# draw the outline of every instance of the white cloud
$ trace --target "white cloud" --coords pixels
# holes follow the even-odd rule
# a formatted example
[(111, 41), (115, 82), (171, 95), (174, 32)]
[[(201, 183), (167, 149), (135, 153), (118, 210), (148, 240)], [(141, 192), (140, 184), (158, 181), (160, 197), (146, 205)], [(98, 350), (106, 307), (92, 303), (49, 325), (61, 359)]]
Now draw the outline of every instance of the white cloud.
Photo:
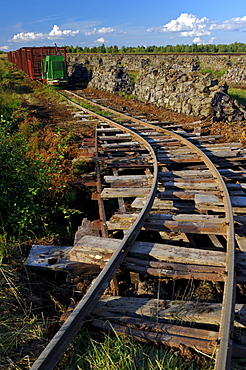
[(102, 28), (98, 30), (99, 35), (101, 33), (111, 33), (117, 31), (115, 29), (108, 27), (102, 27)]
[(26, 33), (21, 32), (13, 36), (12, 41), (16, 42), (21, 41), (25, 41), (36, 40), (45, 38), (45, 35), (41, 33), (28, 32)]
[(179, 32), (181, 36), (193, 36), (191, 37), (197, 36), (210, 35), (211, 32), (208, 30), (209, 20), (209, 19), (205, 17), (201, 18), (196, 17), (195, 15), (186, 13), (182, 13), (177, 19), (173, 20), (172, 20), (168, 23), (160, 27), (156, 28), (151, 28), (147, 30), (147, 32), (151, 32), (155, 30), (157, 30), (164, 33), (169, 32)]
[(190, 31), (185, 31), (180, 33), (181, 36), (186, 37), (193, 37), (198, 36), (196, 37), (203, 36), (210, 36), (212, 32), (204, 30), (199, 31), (197, 30), (194, 30)]
[(22, 41), (41, 40), (48, 39), (65, 38), (63, 37), (73, 36), (79, 33), (79, 30), (75, 31), (69, 30), (60, 30), (60, 28), (56, 25), (54, 25), (52, 30), (47, 34), (30, 32), (24, 33), (22, 32), (17, 34), (13, 36), (12, 41), (13, 41), (17, 42)]
[(215, 40), (216, 38), (215, 37), (211, 37), (208, 42), (203, 41), (200, 37), (195, 37), (193, 41), (193, 43), (200, 45), (205, 45), (212, 44)]
[(196, 37), (195, 39), (194, 37), (193, 43), (195, 43), (199, 45), (203, 44), (203, 41), (199, 38), (201, 37)]
[(84, 35), (88, 36), (98, 34), (102, 34), (115, 32), (116, 30), (112, 28), (108, 27), (103, 27), (99, 29), (95, 28), (91, 31), (85, 32)]
[(79, 33), (79, 30), (74, 31), (70, 30), (66, 30), (62, 31), (60, 29), (57, 25), (54, 25), (52, 30), (50, 31), (49, 36), (52, 37), (58, 37), (69, 36), (73, 36)]
[(147, 29), (147, 32), (158, 31), (164, 33), (177, 33), (181, 36), (186, 37), (194, 37), (211, 36), (212, 31), (216, 30), (233, 31), (241, 31), (246, 29), (246, 16), (240, 17), (235, 17), (231, 19), (223, 21), (224, 22), (210, 21), (207, 17), (199, 18), (192, 14), (185, 13), (181, 13), (179, 17), (160, 27), (155, 27)]
[(239, 30), (246, 27), (246, 16), (242, 16), (244, 17), (235, 17), (231, 19), (225, 21), (221, 23), (215, 22), (210, 26), (210, 30), (221, 30), (234, 31)]
[(105, 43), (105, 39), (102, 37), (98, 39), (94, 42)]
[(0, 46), (0, 50), (8, 50), (9, 48), (9, 46)]
[(94, 27), (93, 31), (85, 32), (84, 35), (89, 36), (89, 35), (93, 35), (97, 33), (97, 29), (95, 28)]

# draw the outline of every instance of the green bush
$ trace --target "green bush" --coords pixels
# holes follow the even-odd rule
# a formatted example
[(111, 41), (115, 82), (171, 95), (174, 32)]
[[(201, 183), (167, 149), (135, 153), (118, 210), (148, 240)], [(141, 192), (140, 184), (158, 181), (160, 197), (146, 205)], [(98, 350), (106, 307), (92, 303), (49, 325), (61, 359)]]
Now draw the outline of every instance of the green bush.
[(20, 105), (20, 101), (16, 93), (13, 92), (11, 86), (12, 86), (12, 82), (11, 81), (13, 77), (10, 70), (7, 67), (7, 63), (1, 60), (0, 61), (0, 115), (4, 116), (5, 119), (9, 119), (12, 115), (15, 110)]
[(27, 156), (27, 144), (24, 138), (19, 134), (13, 134), (8, 131), (8, 121), (3, 121), (4, 125), (0, 125), (0, 187), (1, 191), (0, 202), (0, 234), (6, 234), (20, 238), (25, 235), (30, 236), (40, 229), (40, 221), (44, 216), (45, 210), (41, 200), (47, 187), (47, 177), (41, 163), (32, 159)]

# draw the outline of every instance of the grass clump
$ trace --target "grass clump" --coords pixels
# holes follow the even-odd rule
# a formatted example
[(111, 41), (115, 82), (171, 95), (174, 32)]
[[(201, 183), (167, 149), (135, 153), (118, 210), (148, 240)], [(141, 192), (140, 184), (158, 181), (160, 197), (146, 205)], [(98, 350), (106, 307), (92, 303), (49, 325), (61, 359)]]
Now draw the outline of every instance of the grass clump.
[[(112, 335), (102, 334), (101, 336), (101, 340), (92, 339), (89, 335), (86, 330), (83, 330), (74, 344), (75, 347), (72, 356), (68, 356), (69, 363), (66, 364), (66, 369), (73, 370), (77, 369), (80, 370), (145, 370), (196, 370), (200, 368), (194, 361), (187, 361), (173, 351), (167, 349), (163, 346), (159, 346), (148, 344), (143, 344), (125, 336), (119, 336), (115, 331)], [(208, 370), (210, 369), (209, 365), (202, 368)]]
[(136, 99), (136, 95), (132, 94), (128, 94), (125, 92), (120, 92), (119, 95), (131, 100), (132, 100)]
[(138, 75), (139, 77), (139, 72), (133, 71), (128, 71), (128, 75), (130, 79), (131, 84), (135, 85)]
[(0, 60), (0, 114), (4, 119), (8, 119), (12, 117), (13, 112), (19, 107), (21, 103), (19, 99), (17, 94), (12, 91), (9, 87), (11, 87), (14, 76), (11, 72), (6, 66), (6, 62), (2, 60)]
[(242, 104), (246, 106), (246, 90), (241, 89), (237, 88), (229, 88), (228, 90), (228, 94), (231, 98), (235, 99), (241, 103)]
[(199, 70), (200, 72), (204, 74), (208, 74), (208, 73), (212, 75), (213, 78), (219, 78), (224, 76), (224, 75), (227, 71), (226, 69), (216, 70), (214, 70), (208, 67), (203, 67), (202, 64)]

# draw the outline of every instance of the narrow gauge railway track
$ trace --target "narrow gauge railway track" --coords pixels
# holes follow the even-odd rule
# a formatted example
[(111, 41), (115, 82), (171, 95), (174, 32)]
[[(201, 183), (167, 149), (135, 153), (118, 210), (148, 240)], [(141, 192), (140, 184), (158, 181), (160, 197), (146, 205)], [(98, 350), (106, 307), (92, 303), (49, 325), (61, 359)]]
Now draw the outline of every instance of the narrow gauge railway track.
[[(236, 282), (244, 284), (246, 280), (246, 275), (243, 270), (245, 254), (239, 251), (244, 245), (244, 187), (230, 180), (235, 177), (245, 179), (246, 173), (242, 167), (246, 160), (243, 149), (237, 144), (213, 144), (214, 138), (187, 134), (183, 130), (181, 135), (163, 128), (158, 122), (154, 125), (109, 109), (94, 102), (93, 104), (108, 112), (109, 117), (105, 118), (69, 101), (81, 111), (76, 117), (85, 119), (90, 115), (97, 124), (95, 147), (93, 155), (96, 164), (97, 190), (95, 197), (99, 205), (100, 221), (93, 225), (99, 236), (87, 235), (76, 241), (70, 255), (71, 261), (88, 262), (100, 265), (101, 271), (83, 298), (58, 332), (34, 364), (32, 369), (53, 369), (72, 340), (84, 323), (90, 319), (92, 327), (110, 329), (111, 325), (119, 332), (133, 335), (141, 340), (150, 340), (176, 347), (185, 346), (192, 347), (210, 355), (215, 355), (215, 370), (230, 369), (232, 352), (238, 353), (244, 349), (245, 339), (234, 327), (237, 320), (237, 326), (245, 327), (245, 314), (243, 305), (235, 304)], [(104, 297), (98, 302), (120, 267), (131, 273), (134, 281), (134, 274), (154, 275), (160, 278), (191, 279), (223, 282), (223, 298), (221, 302), (212, 304), (192, 301), (177, 301), (118, 296)], [(110, 219), (106, 220), (103, 201), (110, 198), (118, 198), (118, 211)], [(101, 167), (113, 170), (111, 175), (105, 175), (105, 181), (111, 186), (102, 190), (100, 172)], [(148, 242), (146, 236), (148, 232), (158, 234), (158, 242)], [(93, 144), (86, 139), (84, 145), (89, 147)], [(70, 96), (78, 98), (77, 94), (66, 92)], [(235, 240), (234, 222), (236, 227), (236, 247)], [(226, 186), (223, 177), (229, 180)], [(158, 318), (157, 322), (153, 322), (153, 318)], [(117, 284), (115, 289), (118, 294)]]

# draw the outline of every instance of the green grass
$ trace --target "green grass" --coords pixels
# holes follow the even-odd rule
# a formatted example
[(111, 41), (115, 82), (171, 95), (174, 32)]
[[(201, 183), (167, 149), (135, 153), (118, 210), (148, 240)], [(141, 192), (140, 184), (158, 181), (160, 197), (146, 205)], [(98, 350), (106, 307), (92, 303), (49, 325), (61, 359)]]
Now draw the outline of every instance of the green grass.
[(124, 92), (119, 92), (119, 95), (131, 100), (132, 100), (136, 99), (136, 95), (132, 94), (128, 94)]
[(72, 356), (68, 358), (70, 362), (61, 368), (69, 370), (128, 370), (193, 370), (204, 369), (208, 370), (213, 368), (209, 364), (205, 367), (201, 367), (194, 362), (185, 360), (180, 356), (178, 352), (172, 351), (161, 345), (143, 344), (125, 336), (120, 336), (115, 333), (111, 335), (103, 334), (96, 336), (102, 339), (92, 339), (89, 335), (86, 330), (83, 330), (74, 344), (75, 345)]
[(218, 78), (223, 77), (227, 70), (225, 69), (218, 70), (214, 70), (210, 68), (204, 67), (201, 64), (200, 70), (198, 70), (204, 74), (210, 73), (211, 74), (213, 78)]
[(232, 98), (237, 100), (242, 104), (246, 106), (246, 90), (241, 89), (237, 88), (229, 88), (228, 93), (230, 96)]
[[(42, 302), (38, 295), (38, 288), (34, 294), (33, 286), (37, 287), (41, 283), (32, 281), (30, 275), (22, 270), (8, 266), (4, 264), (0, 266), (0, 290), (1, 294), (0, 317), (0, 369), (10, 368), (7, 366), (12, 364), (14, 369), (19, 369), (19, 364), (28, 365), (28, 360), (33, 360), (33, 354), (29, 351), (30, 357), (23, 354), (22, 351), (27, 353), (27, 347), (32, 346), (36, 342), (43, 343), (47, 341), (46, 334), (48, 326), (56, 322), (57, 317), (46, 317), (40, 313), (38, 307)], [(48, 285), (45, 286), (47, 290)]]
[(130, 78), (130, 82), (134, 85), (135, 85), (137, 78), (139, 74), (139, 72), (133, 71), (129, 71), (127, 72)]

